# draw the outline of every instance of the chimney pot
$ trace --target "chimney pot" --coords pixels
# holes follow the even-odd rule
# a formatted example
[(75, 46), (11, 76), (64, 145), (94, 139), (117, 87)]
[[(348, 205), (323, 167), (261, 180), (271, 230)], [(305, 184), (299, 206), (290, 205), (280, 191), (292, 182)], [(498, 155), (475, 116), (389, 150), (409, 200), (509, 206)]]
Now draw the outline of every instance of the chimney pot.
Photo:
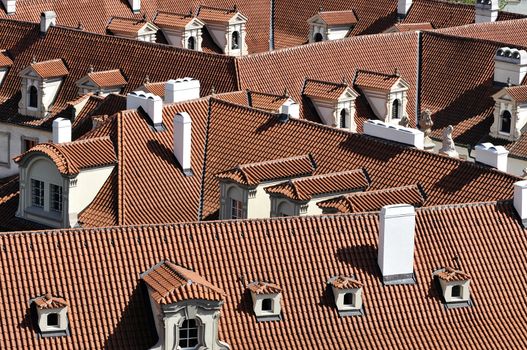
[(397, 13), (398, 11), (398, 16), (400, 19), (404, 19), (407, 15), (412, 5), (413, 1), (411, 0), (399, 0), (398, 2)]
[(141, 0), (128, 0), (130, 5), (133, 12), (133, 13), (137, 13), (140, 12), (141, 8)]
[(411, 284), (415, 283), (413, 276), (414, 254), (415, 209), (412, 205), (400, 204), (398, 205), (392, 205), (383, 207), (380, 213), (380, 217), (378, 251), (378, 264), (382, 273), (384, 284)]
[(2, 0), (2, 2), (6, 11), (7, 14), (12, 14), (16, 13), (16, 0)]
[(506, 47), (502, 47), (497, 50), (495, 56), (494, 81), (499, 84), (508, 85), (521, 85), (527, 73), (527, 51)]
[(56, 24), (56, 13), (53, 11), (46, 11), (41, 13), (40, 24), (40, 31), (43, 35), (44, 34), (48, 31), (49, 27), (57, 25)]
[(58, 118), (53, 121), (52, 126), (52, 135), (53, 143), (57, 144), (71, 142), (71, 133), (72, 135), (71, 126), (71, 121), (67, 119), (63, 118)]
[(167, 81), (165, 85), (165, 103), (168, 104), (180, 102), (200, 98), (200, 81), (192, 78), (186, 77), (186, 78)]
[(162, 99), (158, 96), (150, 93), (146, 93), (141, 91), (135, 91), (128, 94), (127, 97), (127, 109), (136, 109), (140, 106), (150, 118), (157, 131), (162, 127), (163, 120), (162, 116), (163, 108), (163, 103)]
[(300, 115), (300, 105), (290, 98), (280, 107), (280, 112), (281, 114), (285, 114), (295, 119), (299, 119)]
[(185, 175), (190, 176), (192, 175), (191, 162), (192, 131), (192, 123), (190, 115), (184, 111), (176, 115), (174, 119), (174, 131), (173, 137), (174, 145), (174, 154), (179, 163), (182, 168)]
[(499, 13), (499, 0), (477, 0), (475, 6), (475, 23), (493, 22), (497, 20)]

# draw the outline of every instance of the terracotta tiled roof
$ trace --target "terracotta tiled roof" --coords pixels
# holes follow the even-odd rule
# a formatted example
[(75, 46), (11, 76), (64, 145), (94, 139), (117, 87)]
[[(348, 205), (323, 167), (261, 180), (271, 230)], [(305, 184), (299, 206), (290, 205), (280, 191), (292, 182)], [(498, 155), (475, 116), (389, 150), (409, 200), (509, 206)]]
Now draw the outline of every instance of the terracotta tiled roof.
[(93, 167), (110, 165), (116, 162), (116, 158), (113, 145), (109, 137), (102, 137), (100, 138), (93, 138), (67, 143), (59, 144), (45, 143), (39, 144), (26, 152), (15, 158), (15, 162), (19, 163), (36, 153), (41, 153), (47, 155), (56, 165), (58, 170), (61, 174), (68, 175), (78, 174), (80, 170)]
[[(414, 269), (418, 284), (411, 286), (383, 286), (377, 262), (378, 213), (244, 221), (210, 222), (186, 224), (37, 232), (0, 235), (0, 276), (5, 292), (1, 293), (0, 313), (4, 315), (2, 326), (7, 330), (0, 339), (2, 349), (114, 349), (149, 349), (158, 341), (146, 292), (139, 282), (140, 274), (168, 257), (185, 266), (192, 266), (216, 286), (226, 292), (218, 327), (218, 337), (233, 349), (273, 350), (286, 348), (297, 349), (435, 349), (439, 346), (456, 350), (477, 349), (522, 350), (527, 329), (520, 304), (526, 298), (527, 282), (518, 272), (527, 270), (526, 260), (522, 252), (527, 250), (527, 236), (516, 216), (511, 202), (417, 209)], [(66, 337), (38, 338), (29, 318), (29, 299), (48, 290), (56, 291), (68, 301), (71, 335)], [(471, 297), (476, 302), (473, 307), (445, 310), (440, 290), (433, 285), (433, 271), (458, 254), (461, 267), (472, 274)], [(260, 323), (255, 320), (250, 296), (246, 291), (247, 281), (270, 280), (282, 287), (282, 320), (277, 323)], [(339, 317), (331, 294), (325, 288), (327, 280), (336, 274), (356, 277), (363, 285), (364, 317)], [(456, 327), (446, 327), (454, 318)]]
[(306, 79), (305, 86), (304, 84), (303, 94), (310, 97), (319, 98), (327, 100), (336, 100), (345, 92), (349, 85), (345, 83), (337, 83), (321, 81), (318, 80)]
[(46, 79), (67, 76), (69, 73), (67, 68), (66, 68), (62, 59), (55, 59), (53, 60), (45, 61), (34, 63), (30, 65), (41, 78)]
[(519, 86), (509, 87), (505, 89), (510, 96), (514, 98), (517, 102), (526, 102), (527, 100), (527, 85), (522, 85), (524, 86)]
[(93, 81), (96, 84), (100, 87), (106, 87), (123, 86), (127, 84), (127, 82), (125, 78), (122, 74), (120, 70), (116, 69), (117, 70), (113, 70), (94, 72), (88, 73), (88, 75)]
[(141, 19), (139, 20), (130, 18), (112, 17), (110, 22), (106, 28), (110, 33), (115, 34), (127, 34), (136, 35), (141, 29), (147, 25), (147, 22)]
[(247, 287), (248, 290), (254, 293), (259, 295), (264, 294), (274, 294), (281, 293), (282, 289), (276, 284), (268, 282), (264, 282), (258, 281), (259, 282), (254, 282), (249, 284)]
[(216, 175), (217, 179), (230, 180), (245, 185), (255, 186), (265, 181), (276, 180), (288, 178), (312, 175), (316, 168), (315, 160), (309, 155), (293, 157), (248, 164), (240, 165), (234, 168)]
[(475, 6), (472, 4), (455, 3), (441, 0), (414, 0), (411, 8), (403, 23), (421, 23), (426, 22), (430, 23), (436, 28), (453, 27), (473, 23), (475, 20)]
[(165, 93), (165, 90), (166, 82), (156, 82), (152, 83), (146, 83), (142, 86), (146, 92), (149, 92), (161, 97), (164, 97)]
[(35, 299), (34, 300), (35, 303), (38, 309), (53, 309), (65, 307), (68, 305), (65, 299), (58, 297), (54, 297), (50, 294), (46, 294), (42, 296)]
[(388, 90), (392, 88), (397, 82), (401, 77), (396, 74), (386, 74), (378, 72), (366, 71), (357, 71), (357, 75), (355, 81), (355, 85), (361, 88), (371, 88), (384, 90)]
[(355, 25), (358, 21), (353, 10), (347, 11), (327, 11), (319, 12), (318, 14), (323, 21), (329, 26), (348, 25)]
[(434, 28), (431, 23), (427, 22), (422, 22), (424, 23), (398, 23), (393, 27), (396, 31), (401, 32), (411, 31), (422, 30), (429, 30), (434, 29)]
[(0, 51), (0, 68), (4, 68), (12, 66), (13, 62), (7, 55), (5, 52), (6, 51)]
[(161, 304), (171, 304), (186, 300), (195, 299), (222, 301), (226, 294), (220, 289), (214, 286), (197, 273), (167, 261), (163, 261), (146, 272), (141, 277), (152, 290), (151, 296), (156, 303)]
[(249, 106), (255, 108), (268, 111), (275, 112), (279, 112), (281, 106), (288, 100), (288, 96), (285, 93), (281, 95), (271, 94), (253, 91), (247, 91), (247, 95), (249, 100)]
[(200, 6), (197, 14), (198, 18), (206, 23), (207, 22), (226, 23), (236, 14), (237, 10), (234, 8), (222, 8), (206, 6)]
[(119, 223), (118, 218), (118, 195), (119, 191), (117, 177), (117, 170), (114, 169), (106, 182), (99, 191), (89, 206), (79, 213), (78, 218), (79, 224), (83, 227), (105, 227), (117, 225)]
[(370, 184), (367, 173), (364, 169), (358, 169), (349, 171), (319, 175), (304, 178), (288, 180), (288, 182), (265, 188), (265, 191), (270, 194), (282, 196), (293, 200), (302, 201), (306, 201), (317, 195), (365, 190)]
[(177, 29), (184, 29), (186, 25), (190, 23), (194, 17), (192, 14), (182, 14), (170, 12), (163, 11), (159, 11), (155, 17), (154, 24), (160, 28)]
[(437, 276), (441, 279), (449, 282), (456, 281), (464, 281), (469, 280), (472, 278), (470, 276), (462, 271), (453, 269), (454, 268), (447, 267), (443, 271), (438, 273)]
[(325, 201), (316, 204), (323, 209), (333, 209), (340, 213), (346, 213), (378, 211), (383, 207), (387, 205), (402, 204), (410, 204), (419, 207), (423, 206), (425, 202), (422, 192), (417, 185), (407, 186), (381, 190), (361, 192), (354, 193)]
[(355, 279), (350, 277), (340, 276), (335, 276), (337, 277), (332, 278), (329, 283), (334, 287), (338, 289), (354, 289), (363, 287), (363, 284), (361, 283)]

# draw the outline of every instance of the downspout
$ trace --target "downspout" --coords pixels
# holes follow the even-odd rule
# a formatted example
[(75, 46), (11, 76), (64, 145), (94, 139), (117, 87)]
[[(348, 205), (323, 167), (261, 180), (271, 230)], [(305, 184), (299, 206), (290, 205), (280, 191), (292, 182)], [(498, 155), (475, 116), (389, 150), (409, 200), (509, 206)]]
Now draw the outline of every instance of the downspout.
[(417, 67), (416, 90), (416, 107), (415, 105), (416, 129), (419, 125), (419, 122), (421, 106), (421, 86), (422, 64), (422, 31), (417, 31)]
[(202, 221), (203, 219), (204, 200), (205, 192), (205, 178), (206, 174), (207, 156), (209, 137), (210, 131), (212, 103), (212, 97), (210, 97), (208, 103), (208, 113), (206, 125), (206, 129), (204, 149), (204, 154), (202, 172), (200, 195), (198, 213), (198, 221)]
[(270, 0), (270, 18), (269, 39), (269, 51), (273, 51), (275, 48), (275, 40), (274, 36), (275, 22), (275, 0)]

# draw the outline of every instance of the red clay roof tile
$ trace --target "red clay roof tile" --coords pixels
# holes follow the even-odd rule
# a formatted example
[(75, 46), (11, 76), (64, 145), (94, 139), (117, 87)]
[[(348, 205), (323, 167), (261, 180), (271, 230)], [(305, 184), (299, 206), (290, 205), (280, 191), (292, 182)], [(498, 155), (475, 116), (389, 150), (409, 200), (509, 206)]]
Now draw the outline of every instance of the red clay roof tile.
[(355, 85), (361, 88), (371, 88), (385, 90), (389, 90), (401, 79), (400, 75), (396, 74), (386, 74), (377, 72), (365, 71), (357, 71), (357, 75), (355, 79)]
[(467, 274), (462, 271), (458, 270), (448, 267), (445, 268), (445, 269), (437, 274), (437, 277), (445, 281), (451, 282), (454, 281), (466, 281), (471, 279), (471, 277)]
[(101, 71), (88, 73), (88, 75), (95, 84), (100, 87), (110, 87), (123, 86), (127, 84), (127, 82), (125, 78), (122, 74), (120, 70), (116, 69), (116, 70)]
[(5, 68), (10, 67), (13, 65), (13, 61), (7, 55), (5, 51), (0, 51), (0, 68)]
[(200, 6), (197, 16), (199, 19), (205, 22), (222, 23), (228, 23), (231, 19), (237, 12), (236, 8), (223, 8), (207, 6)]
[(68, 306), (68, 305), (65, 299), (58, 297), (54, 297), (50, 294), (46, 294), (42, 296), (34, 299), (35, 305), (36, 303), (37, 308), (42, 309), (53, 309), (60, 308)]
[(184, 29), (195, 17), (191, 13), (183, 14), (176, 13), (164, 11), (159, 11), (156, 16), (153, 23), (160, 28), (177, 29)]
[(344, 276), (336, 276), (330, 280), (329, 284), (338, 289), (353, 289), (362, 288), (363, 284), (353, 278)]
[(63, 59), (55, 59), (53, 60), (44, 61), (40, 62), (32, 63), (30, 65), (39, 76), (44, 79), (47, 79), (65, 76), (69, 74), (68, 70), (64, 64)]
[(337, 83), (321, 81), (317, 80), (307, 79), (306, 80), (303, 91), (304, 95), (311, 97), (319, 98), (327, 100), (337, 100), (348, 88), (348, 83)]
[(144, 27), (148, 25), (148, 21), (141, 19), (126, 18), (116, 17), (112, 17), (109, 24), (106, 28), (110, 33), (115, 34), (120, 34), (137, 35), (139, 31), (141, 31)]
[(273, 283), (267, 282), (257, 281), (259, 282), (254, 282), (249, 284), (247, 287), (248, 290), (258, 295), (265, 294), (275, 294), (280, 293), (283, 291), (282, 290), (278, 285)]
[(355, 25), (358, 21), (353, 10), (346, 11), (324, 11), (317, 13), (320, 17), (326, 24), (330, 26), (349, 25)]

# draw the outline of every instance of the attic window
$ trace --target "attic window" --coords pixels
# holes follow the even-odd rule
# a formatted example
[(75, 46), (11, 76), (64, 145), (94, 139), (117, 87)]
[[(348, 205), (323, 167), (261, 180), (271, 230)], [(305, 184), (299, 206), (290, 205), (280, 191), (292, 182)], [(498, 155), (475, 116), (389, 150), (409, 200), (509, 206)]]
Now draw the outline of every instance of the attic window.
[(247, 288), (251, 294), (253, 305), (253, 310), (258, 322), (267, 321), (276, 321), (281, 320), (281, 288), (275, 284), (267, 282), (253, 282), (247, 286)]
[(35, 108), (39, 107), (38, 106), (38, 91), (36, 87), (35, 86), (31, 86), (29, 89), (28, 94), (28, 99), (29, 99), (28, 103), (28, 107)]
[(347, 128), (347, 123), (346, 119), (347, 117), (347, 113), (345, 108), (343, 108), (340, 113), (340, 128), (344, 128), (343, 129)]
[(512, 116), (510, 112), (506, 110), (506, 111), (503, 112), (501, 119), (501, 125), (500, 130), (501, 132), (509, 134), (511, 130), (511, 124)]
[(314, 36), (314, 40), (315, 42), (319, 42), (323, 41), (323, 37), (321, 33), (316, 33)]
[(273, 307), (273, 300), (269, 298), (267, 299), (263, 299), (262, 302), (262, 311), (272, 311)]
[(32, 300), (31, 304), (32, 310), (36, 310), (37, 318), (36, 316), (37, 323), (35, 328), (41, 337), (46, 337), (69, 336), (68, 307), (67, 302), (62, 297), (55, 297), (50, 294), (46, 294)]
[(400, 101), (397, 99), (396, 98), (393, 102), (392, 107), (392, 119), (399, 119), (400, 117)]
[(340, 317), (364, 315), (362, 299), (362, 293), (363, 285), (353, 277), (335, 276), (330, 279), (327, 283), (329, 288), (328, 293), (333, 294), (335, 304)]
[(199, 342), (199, 327), (196, 319), (186, 319), (179, 328), (179, 349), (195, 349)]
[(344, 300), (343, 302), (345, 306), (353, 306), (354, 304), (354, 294), (350, 292), (345, 294), (344, 295)]
[(47, 317), (47, 326), (54, 327), (60, 326), (59, 325), (59, 314), (57, 313), (49, 313)]
[(189, 36), (187, 48), (191, 50), (195, 50), (195, 39), (192, 35), (190, 38)]
[(439, 270), (435, 271), (433, 275), (436, 280), (442, 295), (442, 298), (445, 308), (451, 308), (468, 307), (473, 305), (470, 295), (470, 283), (471, 277), (462, 271), (447, 267)]
[(239, 47), (239, 35), (238, 31), (234, 31), (232, 34), (232, 49), (238, 49)]

